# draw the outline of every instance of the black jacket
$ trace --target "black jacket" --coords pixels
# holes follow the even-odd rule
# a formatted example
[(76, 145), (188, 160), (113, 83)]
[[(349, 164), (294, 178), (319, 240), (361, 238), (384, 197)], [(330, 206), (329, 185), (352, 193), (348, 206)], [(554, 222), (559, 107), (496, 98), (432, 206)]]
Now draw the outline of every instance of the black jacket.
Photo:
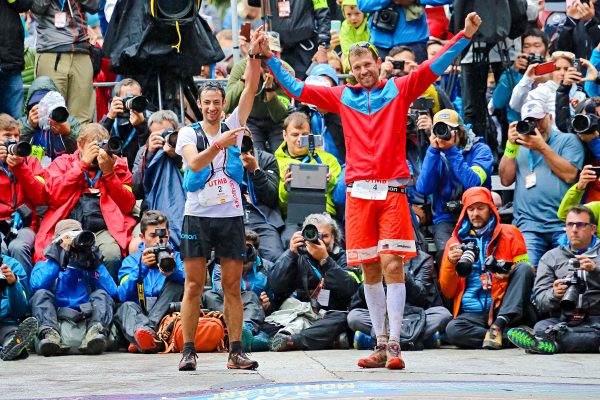
[(290, 2), (291, 11), (289, 17), (281, 19), (278, 15), (278, 6), (279, 0), (269, 0), (273, 16), (272, 21), (272, 30), (279, 33), (281, 45), (284, 51), (293, 49), (300, 43), (311, 39), (316, 36), (317, 43), (313, 43), (315, 46), (321, 44), (329, 45), (331, 34), (330, 35), (331, 23), (330, 11), (327, 6), (327, 2), (318, 2), (315, 0), (299, 0)]
[(577, 58), (582, 58), (589, 59), (593, 50), (600, 41), (600, 4), (595, 3), (595, 16), (588, 22), (572, 20), (571, 18), (567, 18), (564, 24), (559, 30), (554, 51), (559, 50), (573, 52)]
[[(149, 132), (147, 123), (150, 115), (147, 111), (144, 113), (145, 118), (143, 122), (136, 127), (135, 137), (131, 139), (131, 140), (125, 149), (123, 149), (123, 156), (127, 158), (129, 170), (133, 171), (137, 154), (140, 148), (146, 144), (149, 136)], [(114, 128), (115, 120), (112, 119), (105, 115), (100, 122), (110, 134), (111, 137), (117, 135)], [(127, 140), (133, 129), (132, 125), (128, 124), (118, 128), (119, 137), (124, 145)]]
[(568, 133), (572, 133), (572, 128), (570, 120), (571, 116), (570, 112), (569, 95), (571, 89), (571, 85), (565, 85), (561, 83), (558, 88), (556, 93), (555, 104), (555, 121), (556, 125), (561, 132)]
[(320, 281), (310, 264), (317, 269), (324, 279), (324, 289), (330, 290), (329, 305), (322, 309), (347, 311), (352, 297), (356, 292), (359, 286), (354, 268), (347, 267), (346, 254), (344, 250), (340, 250), (331, 254), (324, 265), (320, 266), (318, 261), (309, 256), (293, 254), (288, 248), (275, 263), (269, 274), (269, 282), (274, 293), (277, 301), (282, 301), (289, 297), (295, 290), (297, 299), (304, 302), (310, 301), (309, 294), (304, 286), (303, 277), (308, 279), (308, 291), (312, 292), (318, 285)]
[(0, 1), (0, 39), (0, 70), (5, 73), (15, 73), (24, 70), (24, 32), (19, 13), (24, 12), (29, 10), (34, 0), (17, 0), (11, 3), (5, 0)]

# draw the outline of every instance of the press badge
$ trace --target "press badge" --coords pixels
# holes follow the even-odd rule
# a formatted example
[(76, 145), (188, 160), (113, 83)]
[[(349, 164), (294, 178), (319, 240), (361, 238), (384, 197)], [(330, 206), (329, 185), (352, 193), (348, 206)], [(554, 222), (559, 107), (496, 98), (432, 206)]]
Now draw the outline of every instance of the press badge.
[(330, 294), (330, 290), (326, 289), (321, 289), (317, 297), (317, 300), (320, 305), (324, 307), (328, 307), (329, 306)]
[(66, 12), (57, 12), (54, 17), (54, 24), (56, 28), (65, 28), (67, 24), (67, 16)]
[(232, 187), (227, 177), (220, 178), (214, 179), (208, 182), (203, 190), (199, 191), (198, 198), (200, 205), (205, 206), (213, 206), (234, 201)]
[(278, 16), (281, 18), (285, 18), (290, 17), (291, 14), (291, 10), (290, 1), (279, 1), (278, 4)]
[(365, 180), (361, 181), (357, 181), (352, 184), (351, 195), (352, 197), (364, 199), (369, 200), (384, 200), (387, 198), (388, 190), (388, 182), (384, 180)]
[(525, 177), (525, 186), (528, 190), (529, 189), (533, 187), (536, 186), (536, 174), (537, 173), (533, 172)]

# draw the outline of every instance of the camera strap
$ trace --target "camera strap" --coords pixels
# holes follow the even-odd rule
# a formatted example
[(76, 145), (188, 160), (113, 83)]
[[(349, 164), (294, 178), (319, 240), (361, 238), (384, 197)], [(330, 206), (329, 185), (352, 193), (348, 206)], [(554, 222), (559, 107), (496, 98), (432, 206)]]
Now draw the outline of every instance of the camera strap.
[[(134, 126), (128, 137), (122, 146), (122, 149), (125, 149), (129, 144), (137, 132), (136, 128)], [(113, 124), (113, 129), (117, 135), (113, 135), (115, 136), (119, 138), (120, 138), (120, 134), (119, 132), (117, 120), (115, 120)]]
[(88, 183), (90, 188), (94, 188), (94, 187), (102, 175), (102, 170), (98, 170), (98, 171), (93, 179), (91, 179), (86, 171), (83, 172), (84, 176), (86, 179)]
[(141, 277), (141, 255), (140, 257), (140, 261), (138, 265), (139, 269), (138, 276), (138, 278), (136, 282), (138, 299), (139, 304), (142, 309), (144, 313), (147, 313), (147, 310), (145, 294), (145, 289), (144, 285), (143, 280)]

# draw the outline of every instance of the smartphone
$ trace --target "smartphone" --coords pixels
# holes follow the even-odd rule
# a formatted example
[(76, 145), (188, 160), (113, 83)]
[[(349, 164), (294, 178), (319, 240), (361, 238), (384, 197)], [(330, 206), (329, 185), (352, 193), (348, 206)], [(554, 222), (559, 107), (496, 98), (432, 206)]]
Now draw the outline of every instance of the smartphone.
[(341, 28), (341, 21), (339, 20), (331, 20), (331, 31), (335, 31), (338, 34), (340, 34)]
[(251, 27), (251, 23), (250, 22), (246, 22), (241, 25), (240, 34), (240, 36), (244, 37), (247, 42), (250, 42), (251, 38), (250, 37)]
[(556, 71), (556, 66), (554, 62), (548, 62), (546, 63), (540, 64), (535, 67), (534, 70), (535, 75), (543, 75)]
[(308, 147), (310, 143), (310, 136), (314, 137), (314, 146), (317, 147), (322, 147), (324, 144), (323, 136), (322, 135), (304, 135), (300, 137), (300, 146), (303, 147)]
[(592, 166), (591, 168), (595, 173), (597, 178), (600, 179), (600, 166)]

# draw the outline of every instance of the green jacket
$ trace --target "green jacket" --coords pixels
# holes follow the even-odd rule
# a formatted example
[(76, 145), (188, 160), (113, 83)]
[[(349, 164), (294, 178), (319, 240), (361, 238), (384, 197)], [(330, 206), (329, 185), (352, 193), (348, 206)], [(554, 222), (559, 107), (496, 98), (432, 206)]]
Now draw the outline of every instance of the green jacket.
[[(327, 185), (326, 202), (326, 210), (330, 215), (335, 216), (337, 211), (333, 198), (333, 191), (336, 185), (338, 178), (341, 173), (341, 167), (334, 155), (321, 150), (316, 150), (317, 155), (321, 158), (323, 164), (327, 164), (329, 167), (330, 178)], [(284, 178), (288, 168), (291, 163), (300, 163), (300, 161), (288, 154), (286, 142), (283, 142), (274, 154), (278, 162), (280, 174), (279, 191), (279, 202), (283, 216), (287, 216), (287, 204), (288, 192), (284, 185)], [(310, 164), (317, 164), (316, 160), (311, 157)]]
[(358, 28), (355, 28), (346, 20), (342, 22), (340, 32), (340, 44), (342, 51), (344, 60), (348, 55), (349, 50), (352, 44), (363, 41), (364, 42), (368, 42), (370, 38), (370, 32), (367, 23), (368, 15), (365, 15), (364, 20)]
[[(250, 114), (251, 118), (262, 120), (269, 119), (275, 123), (282, 122), (287, 116), (290, 99), (279, 85), (274, 80), (274, 86), (277, 93), (269, 102), (265, 102), (265, 93), (261, 91), (260, 85)], [(243, 77), (247, 63), (247, 59), (241, 59), (233, 68), (229, 77), (226, 90), (226, 104), (224, 110), (226, 114), (230, 113), (238, 106), (240, 98), (244, 88), (244, 84), (239, 80)], [(294, 75), (293, 68), (283, 61), (285, 67)]]
[[(569, 210), (574, 206), (581, 204), (581, 202), (585, 193), (585, 190), (578, 190), (575, 183), (566, 193), (562, 200), (558, 210), (557, 215), (560, 220), (565, 221)], [(600, 201), (595, 201), (583, 204), (592, 211), (594, 215), (597, 222), (597, 230), (597, 235), (600, 236), (600, 223), (598, 223), (600, 219)]]

